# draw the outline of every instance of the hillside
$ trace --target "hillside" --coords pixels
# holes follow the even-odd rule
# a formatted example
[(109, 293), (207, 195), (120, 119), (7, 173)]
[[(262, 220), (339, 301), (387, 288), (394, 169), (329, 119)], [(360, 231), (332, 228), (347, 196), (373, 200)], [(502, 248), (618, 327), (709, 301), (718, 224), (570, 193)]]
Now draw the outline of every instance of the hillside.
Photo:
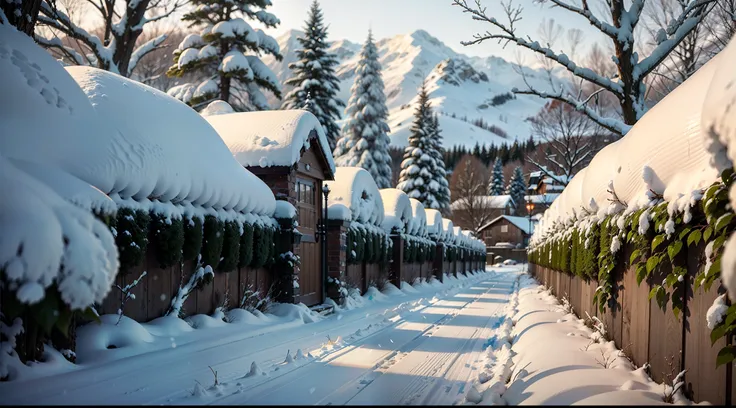
[[(544, 88), (546, 83), (540, 71), (510, 63), (498, 57), (469, 57), (454, 51), (424, 30), (419, 30), (412, 33), (378, 40), (377, 45), (382, 66), (388, 106), (390, 112), (389, 123), (393, 145), (401, 147), (407, 143), (416, 92), (422, 81), (426, 79), (433, 107), (442, 113), (440, 120), (446, 147), (461, 145), (472, 147), (478, 142), (482, 144), (512, 142), (516, 137), (525, 141), (529, 135), (529, 124), (524, 120), (535, 114), (545, 104), (542, 99), (523, 95), (508, 100), (502, 95), (508, 95), (513, 87), (524, 88), (523, 80), (516, 70), (523, 69), (534, 86)], [(341, 82), (339, 97), (347, 101), (353, 81), (361, 45), (345, 40), (339, 40), (332, 43), (330, 49), (341, 61), (336, 73)], [(270, 57), (264, 58), (264, 62), (273, 70), (282, 82), (291, 75), (288, 64), (296, 60), (295, 51), (299, 46), (297, 39), (303, 32), (291, 30), (277, 39), (284, 57), (280, 62)], [(498, 130), (494, 133), (467, 122), (479, 119)], [(272, 100), (275, 107), (280, 102)]]

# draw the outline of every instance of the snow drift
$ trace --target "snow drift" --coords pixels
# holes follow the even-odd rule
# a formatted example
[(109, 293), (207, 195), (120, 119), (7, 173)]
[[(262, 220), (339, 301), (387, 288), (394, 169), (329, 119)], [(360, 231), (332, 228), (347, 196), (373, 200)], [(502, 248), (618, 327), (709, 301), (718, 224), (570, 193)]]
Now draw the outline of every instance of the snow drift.
[(65, 68), (87, 95), (99, 117), (105, 121), (110, 130), (103, 139), (95, 134), (102, 144), (88, 160), (97, 163), (105, 179), (102, 185), (95, 184), (108, 194), (117, 193), (122, 198), (132, 198), (138, 201), (150, 197), (157, 197), (159, 201), (188, 202), (196, 206), (215, 209), (269, 215), (273, 213), (275, 200), (269, 188), (259, 179), (236, 162), (219, 136), (206, 120), (189, 107), (164, 93), (147, 86), (112, 73), (93, 68), (73, 66)]
[(339, 219), (358, 222), (364, 224), (381, 225), (384, 218), (384, 205), (381, 194), (374, 180), (368, 171), (359, 167), (337, 167), (334, 181), (325, 181), (324, 185), (331, 191), (328, 197), (328, 218), (333, 219)]
[(385, 215), (382, 225), (385, 231), (391, 233), (395, 228), (404, 233), (409, 233), (410, 225), (413, 214), (411, 201), (407, 195), (402, 190), (391, 188), (381, 189), (380, 192), (384, 205)]
[(620, 140), (605, 147), (594, 157), (589, 166), (578, 173), (545, 213), (534, 235), (539, 238), (555, 223), (564, 222), (583, 212), (596, 213), (600, 211), (608, 211), (611, 186), (621, 201), (627, 203), (629, 210), (646, 205), (650, 199), (647, 194), (652, 191), (662, 195), (666, 201), (675, 201), (684, 197), (689, 198), (693, 191), (703, 189), (719, 177), (719, 170), (712, 164), (711, 155), (703, 142), (704, 136), (701, 126), (701, 117), (708, 116), (704, 108), (710, 97), (709, 86), (717, 69), (726, 60), (720, 55), (714, 58), (701, 68), (689, 79), (655, 106)]

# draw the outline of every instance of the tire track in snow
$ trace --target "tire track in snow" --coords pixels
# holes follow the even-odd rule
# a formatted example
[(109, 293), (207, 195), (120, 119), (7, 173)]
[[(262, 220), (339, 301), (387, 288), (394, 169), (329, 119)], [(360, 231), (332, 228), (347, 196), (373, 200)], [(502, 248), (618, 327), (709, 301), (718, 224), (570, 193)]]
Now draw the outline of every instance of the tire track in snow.
[[(374, 381), (368, 386), (360, 390), (349, 402), (355, 404), (377, 403), (382, 404), (410, 405), (418, 402), (422, 405), (436, 403), (435, 399), (444, 399), (442, 403), (449, 404), (462, 394), (468, 384), (472, 381), (471, 376), (472, 370), (468, 370), (460, 384), (452, 377), (448, 380), (448, 375), (461, 370), (464, 364), (458, 364), (458, 360), (464, 362), (474, 358), (479, 359), (482, 348), (481, 334), (491, 332), (490, 327), (499, 310), (503, 310), (506, 302), (499, 302), (486, 317), (481, 327), (445, 325), (437, 330), (443, 339), (457, 339), (458, 348), (454, 351), (443, 352), (413, 351), (408, 358), (417, 361), (424, 357), (424, 361), (412, 366), (412, 361), (406, 361), (407, 370), (400, 364), (394, 365), (379, 375), (396, 374), (401, 376), (388, 378), (384, 381)], [(471, 306), (490, 293), (492, 286), (482, 295), (465, 305), (455, 317), (461, 323), (464, 316), (456, 316), (470, 310)], [(427, 348), (431, 348), (432, 339), (425, 339)], [(403, 383), (399, 380), (408, 376), (409, 380)], [(453, 397), (449, 392), (454, 389), (458, 390)], [(381, 401), (375, 401), (378, 395)], [(503, 295), (508, 301), (508, 294)], [(472, 349), (476, 353), (468, 353)], [(367, 394), (360, 395), (367, 390)]]
[[(381, 343), (401, 335), (405, 337), (412, 332), (397, 327), (411, 317), (415, 317), (414, 322), (422, 320), (416, 319), (427, 306), (414, 313), (406, 314), (392, 324), (338, 352), (296, 368), (287, 374), (288, 378), (273, 378), (248, 389), (243, 389), (242, 393), (207, 402), (217, 404), (282, 404), (291, 402), (325, 404), (329, 403), (336, 404), (346, 403), (375, 381), (382, 373), (390, 370), (415, 349), (469, 306), (477, 301), (490, 291), (496, 289), (494, 284), (459, 306), (449, 306), (458, 309), (446, 313), (432, 322), (428, 322), (422, 330), (395, 344), (395, 348), (387, 353), (372, 355), (376, 350), (370, 348), (372, 342), (382, 348)], [(315, 382), (317, 378), (323, 378), (346, 366), (341, 361), (359, 361), (365, 368), (353, 368), (336, 380), (344, 382), (337, 384)], [(457, 352), (433, 357), (439, 361), (423, 362), (422, 367), (433, 367), (437, 372), (450, 358), (458, 359)], [(498, 273), (469, 282), (473, 284), (492, 282), (498, 278)], [(477, 328), (471, 328), (472, 334), (476, 339), (480, 332)], [(453, 296), (445, 300), (459, 301)], [(303, 398), (295, 399), (297, 395), (305, 394)], [(327, 388), (335, 386), (339, 387), (333, 391)], [(441, 304), (433, 306), (442, 308)]]

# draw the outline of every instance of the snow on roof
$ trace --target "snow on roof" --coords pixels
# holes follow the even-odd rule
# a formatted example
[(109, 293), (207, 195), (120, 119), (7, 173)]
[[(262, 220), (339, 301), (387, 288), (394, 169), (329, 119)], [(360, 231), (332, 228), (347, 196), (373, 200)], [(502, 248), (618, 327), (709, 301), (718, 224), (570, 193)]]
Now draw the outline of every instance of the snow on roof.
[(524, 196), (524, 201), (525, 203), (531, 200), (535, 204), (544, 204), (549, 205), (553, 203), (557, 197), (561, 195), (558, 193), (546, 193), (544, 194), (532, 195), (528, 195)]
[[(484, 195), (482, 196), (476, 196), (472, 198), (475, 202), (481, 203), (480, 205), (486, 208), (502, 209), (514, 204), (510, 195), (488, 196)], [(462, 210), (468, 205), (468, 198), (460, 198), (452, 203), (450, 207), (451, 210)]]
[(436, 237), (441, 238), (444, 232), (443, 225), (443, 219), (441, 214), (438, 210), (432, 209), (425, 209), (426, 220), (427, 226), (427, 233)]
[(490, 226), (503, 219), (507, 220), (509, 222), (515, 226), (528, 235), (532, 233), (534, 229), (535, 224), (534, 222), (530, 222), (528, 217), (511, 216), (503, 215), (496, 218), (480, 228), (481, 230), (485, 229)]
[(412, 210), (411, 229), (410, 234), (420, 236), (425, 236), (427, 229), (427, 217), (425, 209), (423, 205), (420, 201), (410, 197), (410, 201)]
[(381, 194), (374, 180), (368, 171), (359, 167), (337, 167), (334, 181), (325, 181), (324, 185), (331, 190), (328, 196), (328, 218), (333, 219), (339, 219), (375, 225), (381, 225), (384, 219), (384, 205)]
[(627, 211), (632, 211), (648, 204), (650, 189), (662, 195), (666, 201), (689, 200), (694, 191), (699, 191), (718, 179), (719, 173), (712, 163), (712, 157), (703, 140), (709, 135), (701, 127), (701, 118), (709, 87), (721, 59), (721, 53), (703, 66), (691, 77), (646, 113), (623, 138), (605, 147), (595, 155), (588, 167), (577, 173), (560, 195), (546, 212), (537, 229), (539, 236), (555, 223), (569, 220), (583, 209), (604, 215), (611, 210), (608, 190), (612, 187), (619, 199), (627, 203)]
[(323, 129), (316, 117), (308, 111), (300, 110), (278, 110), (270, 111), (235, 113), (206, 117), (207, 121), (214, 127), (239, 163), (243, 166), (249, 167), (292, 166), (301, 160), (302, 148), (309, 149), (312, 135), (314, 131), (332, 173), (335, 174), (335, 164)]
[(188, 106), (160, 91), (116, 74), (90, 67), (72, 66), (65, 68), (87, 95), (96, 112), (110, 130), (105, 137), (89, 135), (105, 142), (101, 149), (94, 152), (100, 170), (110, 173), (112, 185), (106, 185), (108, 194), (117, 193), (123, 198), (131, 197), (138, 200), (154, 197), (161, 201), (187, 201), (196, 206), (272, 216), (275, 206), (275, 198), (267, 185), (236, 162), (214, 129), (198, 114)]
[(380, 190), (380, 194), (383, 201), (385, 215), (382, 226), (386, 232), (391, 232), (396, 228), (405, 233), (409, 233), (410, 223), (413, 216), (412, 206), (409, 197), (401, 190), (390, 188)]

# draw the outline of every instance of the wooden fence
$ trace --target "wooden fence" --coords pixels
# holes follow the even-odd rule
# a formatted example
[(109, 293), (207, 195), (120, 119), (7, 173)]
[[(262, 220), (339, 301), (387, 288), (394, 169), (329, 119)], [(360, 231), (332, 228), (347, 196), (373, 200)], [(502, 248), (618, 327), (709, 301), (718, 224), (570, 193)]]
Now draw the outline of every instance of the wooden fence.
[[(136, 297), (127, 301), (123, 311), (125, 316), (140, 322), (146, 322), (165, 315), (171, 304), (171, 299), (176, 296), (180, 287), (186, 285), (196, 266), (196, 261), (185, 262), (183, 266), (177, 265), (164, 269), (160, 268), (156, 258), (155, 250), (151, 244), (148, 249), (145, 260), (126, 274), (118, 273), (114, 284), (122, 288), (134, 281), (146, 270), (146, 274), (131, 291)], [(186, 315), (201, 314), (211, 314), (218, 306), (222, 306), (227, 296), (230, 307), (238, 307), (246, 289), (259, 290), (264, 297), (274, 282), (273, 273), (265, 268), (241, 268), (227, 273), (215, 271), (213, 281), (194, 290), (183, 304), (183, 311)], [(113, 287), (103, 302), (99, 314), (116, 314), (122, 305), (123, 295), (119, 289)]]
[[(603, 321), (609, 336), (637, 367), (649, 362), (651, 378), (660, 383), (669, 382), (682, 370), (686, 370), (684, 393), (695, 402), (707, 401), (717, 405), (730, 405), (736, 385), (732, 372), (732, 363), (716, 368), (716, 358), (720, 349), (726, 345), (726, 340), (722, 338), (711, 346), (710, 331), (706, 324), (706, 312), (719, 294), (724, 292), (717, 282), (707, 291), (702, 287), (695, 291), (693, 285), (694, 279), (704, 266), (703, 257), (704, 247), (702, 243), (697, 247), (691, 247), (680, 255), (687, 257), (688, 271), (683, 293), (685, 304), (683, 313), (676, 318), (668, 301), (666, 310), (661, 309), (655, 299), (647, 300), (653, 282), (661, 282), (669, 271), (663, 270), (649, 282), (643, 282), (637, 286), (635, 269), (620, 261), (614, 272), (616, 282), (614, 296), (603, 314), (593, 304), (593, 296), (599, 284), (593, 280), (587, 281), (577, 276), (530, 264), (530, 273), (539, 281), (550, 288), (558, 298), (566, 297), (579, 317), (596, 316)], [(632, 249), (625, 245), (621, 259), (628, 260)], [(668, 298), (673, 297), (670, 291)]]

